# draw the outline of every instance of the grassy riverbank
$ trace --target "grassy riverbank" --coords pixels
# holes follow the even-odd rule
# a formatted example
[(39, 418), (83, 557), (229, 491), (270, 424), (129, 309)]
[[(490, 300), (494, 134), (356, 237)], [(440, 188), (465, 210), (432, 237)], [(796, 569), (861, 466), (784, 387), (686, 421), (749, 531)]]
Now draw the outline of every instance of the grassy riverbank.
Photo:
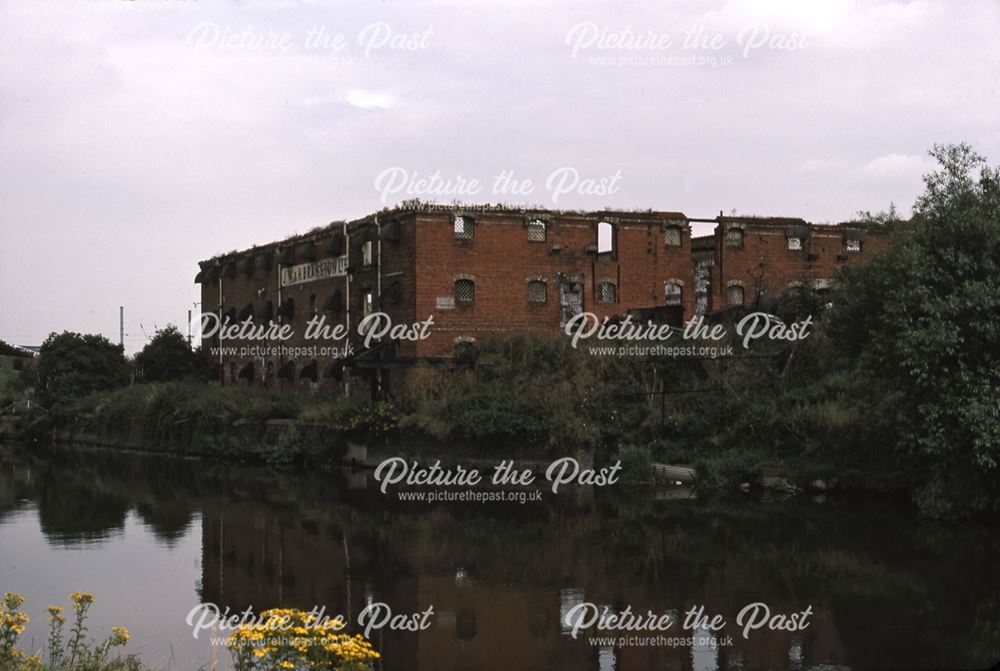
[(885, 450), (862, 453), (855, 448), (864, 416), (834, 388), (845, 380), (823, 377), (817, 369), (830, 346), (821, 334), (802, 343), (766, 343), (727, 361), (596, 356), (557, 337), (526, 337), (481, 344), (475, 351), (472, 371), (421, 371), (390, 401), (371, 405), (332, 395), (274, 391), (244, 386), (221, 387), (199, 382), (147, 383), (95, 394), (55, 407), (35, 429), (71, 437), (92, 436), (107, 444), (280, 465), (338, 463), (348, 440), (364, 443), (388, 440), (410, 446), (419, 443), (445, 452), (457, 445), (473, 445), (484, 455), (506, 456), (528, 447), (536, 459), (557, 458), (581, 449), (593, 452), (600, 463), (622, 459), (626, 478), (648, 480), (651, 462), (693, 465), (698, 471), (702, 488), (727, 489), (744, 483), (759, 484), (765, 472), (777, 471), (799, 486), (821, 479), (825, 486), (907, 492), (915, 486), (910, 474)]

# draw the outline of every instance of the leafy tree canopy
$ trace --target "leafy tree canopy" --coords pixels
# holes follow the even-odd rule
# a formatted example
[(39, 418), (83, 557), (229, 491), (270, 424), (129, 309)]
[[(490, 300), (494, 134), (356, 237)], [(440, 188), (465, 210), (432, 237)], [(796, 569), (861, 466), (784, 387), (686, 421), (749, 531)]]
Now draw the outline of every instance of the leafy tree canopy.
[(169, 325), (159, 330), (136, 357), (136, 362), (141, 371), (145, 381), (162, 381), (177, 380), (194, 373), (198, 368), (198, 357), (190, 348), (186, 339), (174, 325)]
[(124, 356), (121, 346), (113, 344), (101, 335), (64, 332), (60, 334), (51, 333), (42, 345), (39, 357), (37, 371), (40, 395), (43, 403), (63, 402), (98, 391), (108, 390), (128, 385), (131, 375), (130, 367)]
[[(841, 353), (856, 369), (856, 379), (872, 417), (881, 418), (882, 436), (927, 468), (967, 483), (969, 474), (988, 474), (995, 485), (1000, 449), (1000, 192), (1000, 169), (991, 167), (966, 144), (937, 146), (929, 153), (938, 161), (939, 169), (925, 176), (925, 192), (916, 200), (912, 225), (898, 228), (892, 250), (863, 267), (846, 274), (835, 299), (829, 327)], [(947, 486), (939, 480), (927, 495), (938, 498)]]

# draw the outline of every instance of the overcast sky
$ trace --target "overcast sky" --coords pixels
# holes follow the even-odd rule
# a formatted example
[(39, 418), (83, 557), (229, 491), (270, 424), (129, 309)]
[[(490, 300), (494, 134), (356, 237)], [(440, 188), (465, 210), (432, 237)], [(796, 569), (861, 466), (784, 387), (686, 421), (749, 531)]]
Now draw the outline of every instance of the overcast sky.
[[(404, 2), (397, 0), (322, 3), (174, 0), (30, 2), (0, 1), (0, 243), (0, 340), (37, 345), (52, 331), (95, 332), (118, 341), (118, 305), (126, 307), (126, 350), (134, 353), (156, 329), (172, 322), (186, 330), (187, 311), (200, 296), (193, 280), (199, 259), (368, 213), (412, 196), (448, 202), (456, 196), (401, 183), (435, 174), (473, 202), (518, 202), (569, 208), (657, 208), (705, 218), (725, 213), (795, 216), (830, 223), (896, 203), (907, 213), (929, 165), (925, 153), (934, 142), (968, 141), (995, 165), (1000, 157), (1000, 2), (799, 0), (640, 2)], [(516, 180), (499, 187), (494, 180), (504, 173)]]

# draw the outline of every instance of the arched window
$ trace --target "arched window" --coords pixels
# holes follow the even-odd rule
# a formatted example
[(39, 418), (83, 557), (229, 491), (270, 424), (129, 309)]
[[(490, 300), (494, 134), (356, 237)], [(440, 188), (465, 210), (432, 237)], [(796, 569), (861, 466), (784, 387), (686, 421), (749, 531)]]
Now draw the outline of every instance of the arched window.
[(665, 285), (665, 305), (682, 305), (683, 293), (683, 289), (682, 285), (676, 282), (667, 282)]
[(612, 282), (606, 281), (600, 283), (598, 287), (598, 302), (604, 304), (617, 303), (617, 298), (616, 285)]
[(545, 282), (540, 280), (532, 280), (528, 282), (528, 302), (537, 304), (546, 303), (547, 301), (547, 287)]
[(744, 286), (738, 284), (734, 284), (727, 287), (727, 303), (731, 306), (743, 306), (745, 301)]
[(463, 303), (468, 304), (474, 302), (475, 294), (475, 282), (471, 279), (461, 278), (454, 281), (454, 298), (457, 303)]
[(742, 249), (744, 245), (744, 234), (742, 229), (736, 228), (730, 228), (726, 234), (727, 246), (731, 249)]

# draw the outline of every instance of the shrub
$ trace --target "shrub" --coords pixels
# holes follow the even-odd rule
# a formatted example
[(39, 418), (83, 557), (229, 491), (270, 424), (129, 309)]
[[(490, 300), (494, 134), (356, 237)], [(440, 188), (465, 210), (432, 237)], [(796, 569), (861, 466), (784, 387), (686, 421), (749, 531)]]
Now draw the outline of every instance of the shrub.
[(367, 671), (380, 655), (363, 636), (340, 633), (345, 624), (341, 619), (321, 620), (315, 615), (295, 609), (274, 609), (262, 612), (260, 622), (240, 625), (227, 641), (227, 646), (232, 653), (235, 671), (282, 671), (286, 669), (308, 669), (312, 671)]
[(29, 619), (21, 610), (24, 600), (22, 596), (12, 593), (5, 593), (3, 603), (3, 609), (0, 613), (0, 667), (6, 671), (94, 671), (143, 671), (147, 669), (135, 656), (111, 657), (112, 649), (126, 645), (130, 639), (129, 631), (122, 627), (114, 627), (110, 636), (99, 643), (87, 637), (86, 618), (94, 597), (87, 593), (75, 593), (71, 596), (74, 619), (67, 639), (64, 634), (65, 619), (62, 607), (49, 605), (49, 636), (46, 648), (47, 660), (43, 660), (43, 652), (28, 654), (17, 647), (18, 638), (24, 631)]
[(649, 482), (653, 475), (653, 462), (652, 453), (649, 447), (630, 445), (621, 449), (618, 456), (622, 466), (622, 480), (629, 482)]

